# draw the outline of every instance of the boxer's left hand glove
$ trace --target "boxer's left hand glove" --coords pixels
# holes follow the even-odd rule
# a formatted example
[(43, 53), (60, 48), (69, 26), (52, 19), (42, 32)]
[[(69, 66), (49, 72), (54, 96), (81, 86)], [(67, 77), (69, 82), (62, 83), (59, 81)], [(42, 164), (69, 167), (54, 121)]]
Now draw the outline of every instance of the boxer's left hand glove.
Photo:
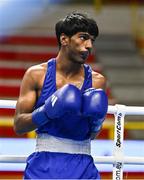
[(98, 133), (100, 130), (102, 126), (102, 124), (105, 118), (107, 112), (108, 106), (108, 98), (104, 90), (100, 89), (89, 88), (83, 93), (82, 100), (82, 112), (84, 116), (89, 118), (90, 119), (91, 127), (91, 132)]

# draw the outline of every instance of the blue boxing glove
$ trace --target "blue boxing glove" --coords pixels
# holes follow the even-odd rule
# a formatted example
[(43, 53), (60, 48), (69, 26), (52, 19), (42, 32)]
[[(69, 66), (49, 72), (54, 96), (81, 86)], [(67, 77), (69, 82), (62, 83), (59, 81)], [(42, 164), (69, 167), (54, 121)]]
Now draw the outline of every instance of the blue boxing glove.
[(61, 117), (66, 113), (71, 113), (80, 114), (81, 108), (81, 96), (82, 96), (80, 91), (76, 86), (69, 84), (66, 85), (59, 89), (51, 96), (46, 100), (44, 105), (38, 108), (32, 112), (32, 119), (33, 123), (37, 125), (39, 127), (45, 124), (51, 120), (56, 119)]
[(100, 89), (89, 88), (83, 93), (82, 100), (83, 105), (82, 110), (82, 112), (84, 116), (89, 118), (90, 119), (91, 127), (91, 132), (98, 133), (100, 130), (102, 126), (102, 124), (104, 120), (107, 113), (108, 105), (108, 98), (104, 90)]

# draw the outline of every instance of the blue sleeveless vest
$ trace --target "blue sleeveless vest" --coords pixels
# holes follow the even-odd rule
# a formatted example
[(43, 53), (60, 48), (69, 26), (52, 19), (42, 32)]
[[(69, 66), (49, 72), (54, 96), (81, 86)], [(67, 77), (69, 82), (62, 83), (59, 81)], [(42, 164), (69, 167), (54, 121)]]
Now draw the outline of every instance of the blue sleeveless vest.
[[(54, 136), (71, 139), (76, 140), (84, 140), (89, 138), (90, 136), (90, 125), (89, 120), (81, 116), (78, 116), (66, 114), (65, 116), (59, 119), (49, 121), (48, 123), (41, 127), (36, 130), (37, 133), (47, 133)], [(50, 96), (57, 90), (56, 87), (56, 59), (51, 59), (48, 61), (47, 70), (43, 86), (40, 96), (36, 104), (35, 108), (37, 108), (43, 105), (46, 99)], [(92, 71), (90, 66), (85, 64), (84, 63), (84, 68), (85, 76), (84, 81), (82, 86), (81, 91), (82, 92), (87, 89), (92, 87)]]

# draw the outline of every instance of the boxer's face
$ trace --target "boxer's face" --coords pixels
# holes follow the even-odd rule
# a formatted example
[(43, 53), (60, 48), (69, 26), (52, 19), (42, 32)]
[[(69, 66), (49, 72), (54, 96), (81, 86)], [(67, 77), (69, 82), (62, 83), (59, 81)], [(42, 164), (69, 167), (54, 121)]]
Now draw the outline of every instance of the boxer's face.
[(93, 36), (86, 32), (79, 32), (77, 33), (71, 37), (69, 37), (67, 48), (68, 55), (70, 59), (81, 64), (85, 63), (85, 61), (86, 61), (88, 57), (91, 52), (93, 45), (93, 44), (95, 40), (94, 36)]

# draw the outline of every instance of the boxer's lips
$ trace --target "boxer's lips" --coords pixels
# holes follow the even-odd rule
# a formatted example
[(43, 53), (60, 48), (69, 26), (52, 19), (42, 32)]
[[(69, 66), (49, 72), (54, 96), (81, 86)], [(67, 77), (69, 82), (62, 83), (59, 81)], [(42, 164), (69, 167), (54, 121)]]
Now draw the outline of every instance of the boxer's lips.
[(84, 51), (80, 53), (82, 59), (84, 59), (84, 60), (88, 58), (89, 54), (89, 51)]

